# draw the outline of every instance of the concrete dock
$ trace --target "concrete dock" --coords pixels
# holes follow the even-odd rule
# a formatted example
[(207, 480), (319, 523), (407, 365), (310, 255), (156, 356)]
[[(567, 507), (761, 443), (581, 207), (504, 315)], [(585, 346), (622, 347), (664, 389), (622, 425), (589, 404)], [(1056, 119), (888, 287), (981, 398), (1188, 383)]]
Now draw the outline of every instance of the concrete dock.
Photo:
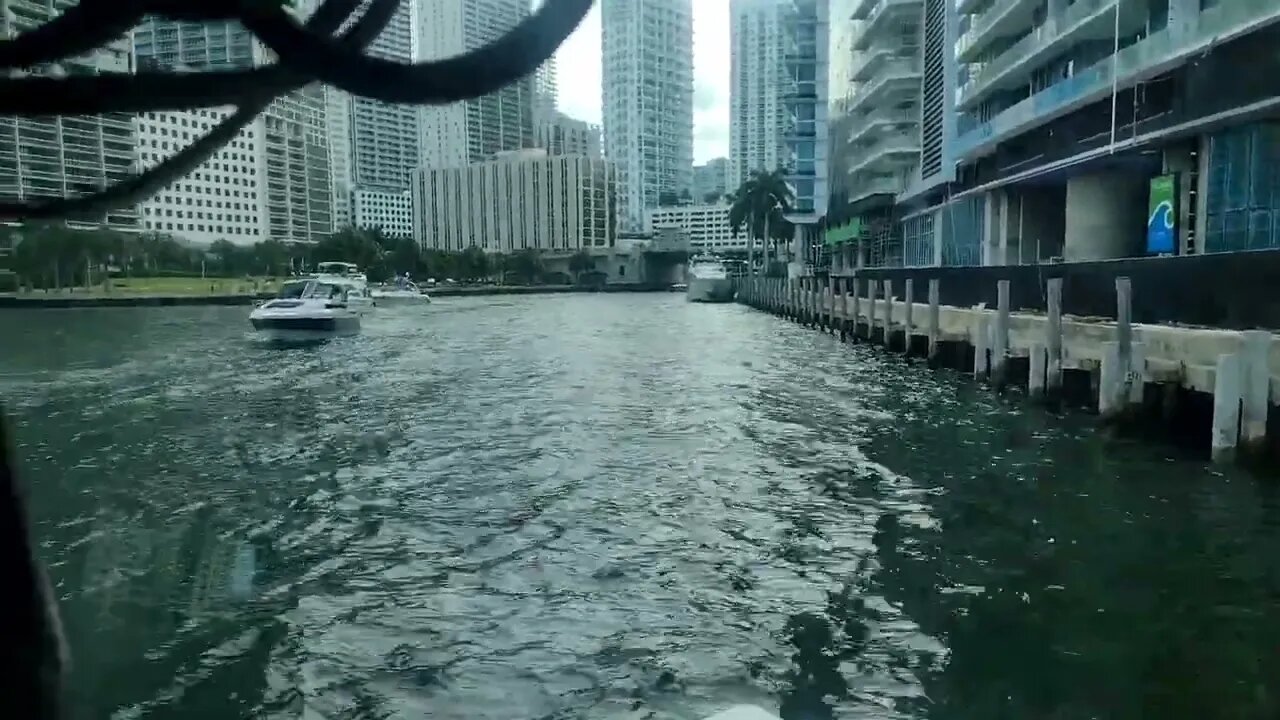
[[(1009, 280), (999, 281), (997, 307), (957, 307), (938, 304), (940, 279), (929, 280), (927, 288), (915, 288), (911, 280), (894, 285), (892, 280), (740, 278), (738, 301), (856, 341), (869, 341), (907, 355), (927, 357), (933, 365), (946, 365), (968, 371), (999, 390), (1010, 384), (1025, 386), (1032, 398), (1060, 399), (1066, 374), (1088, 374), (1088, 404), (1108, 420), (1122, 421), (1139, 411), (1150, 391), (1178, 389), (1214, 397), (1211, 439), (1212, 455), (1223, 462), (1232, 459), (1241, 446), (1256, 458), (1267, 449), (1267, 418), (1271, 407), (1280, 403), (1280, 349), (1270, 331), (1239, 331), (1131, 323), (1129, 279), (1116, 278), (1116, 313), (1112, 319), (1062, 316), (1061, 280), (1047, 281), (1048, 313), (1017, 312), (1008, 306)], [(1155, 396), (1173, 402), (1172, 392)]]

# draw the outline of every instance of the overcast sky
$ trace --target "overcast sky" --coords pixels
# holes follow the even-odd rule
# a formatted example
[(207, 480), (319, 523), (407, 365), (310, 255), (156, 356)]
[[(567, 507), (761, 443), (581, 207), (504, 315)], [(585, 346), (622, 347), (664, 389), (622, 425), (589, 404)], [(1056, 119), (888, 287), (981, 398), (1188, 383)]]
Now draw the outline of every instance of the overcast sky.
[[(694, 159), (697, 164), (712, 158), (728, 156), (728, 142), (730, 54), (728, 0), (693, 0), (695, 85), (694, 104)], [(601, 38), (600, 5), (598, 1), (584, 22), (562, 47), (557, 56), (559, 109), (570, 116), (597, 124), (601, 123)]]

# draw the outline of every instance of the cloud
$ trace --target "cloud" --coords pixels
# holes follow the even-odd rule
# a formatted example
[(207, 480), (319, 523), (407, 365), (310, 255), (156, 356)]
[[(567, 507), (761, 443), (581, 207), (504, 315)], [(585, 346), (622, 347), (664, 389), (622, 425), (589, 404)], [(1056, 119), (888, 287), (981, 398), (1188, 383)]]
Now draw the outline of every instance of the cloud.
[[(692, 0), (694, 11), (694, 63), (695, 67), (694, 120), (694, 156), (697, 163), (728, 154), (730, 51), (728, 0)], [(597, 1), (584, 22), (566, 41), (557, 54), (559, 109), (570, 116), (597, 124), (601, 123), (601, 0)]]

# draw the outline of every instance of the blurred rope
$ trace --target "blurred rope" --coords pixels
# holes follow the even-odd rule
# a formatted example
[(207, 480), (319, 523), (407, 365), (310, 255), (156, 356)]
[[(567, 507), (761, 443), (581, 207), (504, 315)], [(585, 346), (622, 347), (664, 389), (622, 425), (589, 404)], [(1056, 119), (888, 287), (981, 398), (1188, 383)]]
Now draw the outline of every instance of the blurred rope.
[[(532, 73), (546, 61), (584, 18), (594, 0), (547, 0), (534, 14), (497, 41), (460, 56), (422, 63), (403, 63), (371, 57), (364, 52), (391, 19), (402, 0), (325, 0), (304, 26), (289, 13), (283, 0), (83, 0), (40, 27), (0, 43), (0, 70), (8, 71), (0, 80), (0, 115), (31, 116), (133, 113), (232, 105), (238, 110), (203, 137), (164, 162), (113, 187), (83, 197), (24, 202), (0, 202), (0, 216), (28, 219), (54, 218), (136, 204), (193, 170), (229, 141), (274, 99), (318, 80), (355, 94), (391, 103), (441, 104), (485, 95)], [(22, 72), (83, 56), (121, 36), (148, 15), (174, 20), (205, 22), (238, 20), (279, 57), (278, 62), (258, 68), (216, 71), (148, 71), (66, 76), (26, 75)], [(349, 25), (351, 30), (334, 39), (334, 32)]]

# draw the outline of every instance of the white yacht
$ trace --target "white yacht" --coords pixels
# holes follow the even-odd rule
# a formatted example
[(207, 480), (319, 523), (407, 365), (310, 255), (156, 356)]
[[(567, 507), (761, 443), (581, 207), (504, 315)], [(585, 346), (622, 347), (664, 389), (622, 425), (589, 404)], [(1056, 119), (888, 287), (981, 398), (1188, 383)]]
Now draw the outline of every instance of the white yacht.
[(725, 264), (721, 258), (710, 255), (698, 255), (691, 258), (688, 266), (686, 295), (688, 300), (694, 302), (730, 302), (735, 298), (732, 282)]
[(393, 285), (377, 287), (371, 291), (375, 303), (384, 305), (393, 304), (423, 304), (431, 302), (431, 298), (406, 276), (402, 277), (397, 277)]
[(360, 330), (360, 311), (350, 306), (353, 288), (350, 284), (336, 283), (317, 277), (308, 279), (291, 281), (284, 284), (278, 296), (255, 308), (250, 315), (250, 322), (261, 335), (269, 340), (287, 342), (308, 342), (337, 336), (357, 334)]
[(311, 279), (332, 285), (344, 288), (347, 306), (358, 314), (364, 314), (373, 308), (376, 304), (366, 276), (355, 264), (343, 262), (322, 262), (317, 264), (317, 272)]

